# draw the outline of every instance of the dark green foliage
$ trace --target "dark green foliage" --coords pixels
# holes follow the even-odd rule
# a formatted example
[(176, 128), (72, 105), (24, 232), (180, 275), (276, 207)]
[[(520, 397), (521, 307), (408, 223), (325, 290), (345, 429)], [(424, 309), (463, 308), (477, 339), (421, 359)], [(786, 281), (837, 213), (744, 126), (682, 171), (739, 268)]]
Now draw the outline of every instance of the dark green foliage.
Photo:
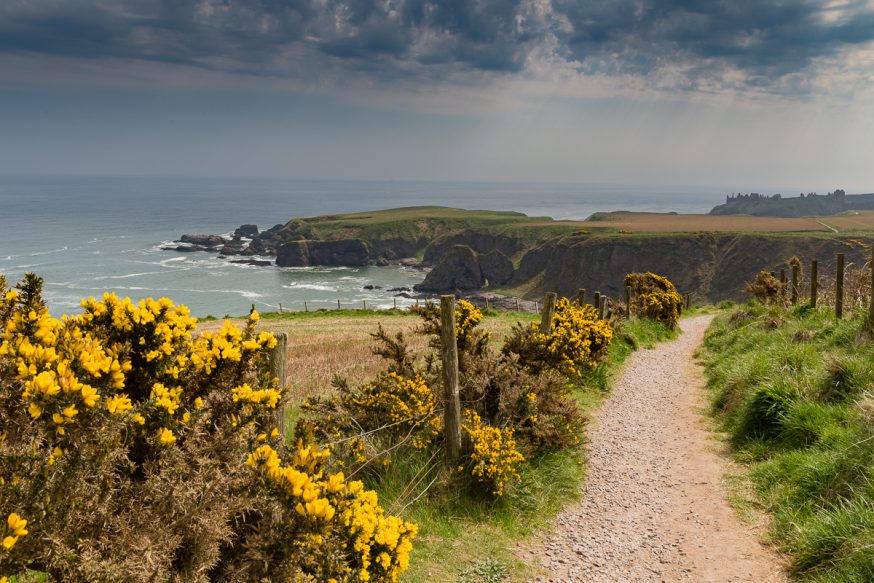
[(745, 415), (742, 424), (739, 428), (736, 437), (742, 438), (765, 439), (776, 437), (781, 432), (785, 418), (795, 398), (797, 398), (797, 393), (790, 388), (780, 384), (760, 386), (754, 390), (750, 399), (745, 408)]

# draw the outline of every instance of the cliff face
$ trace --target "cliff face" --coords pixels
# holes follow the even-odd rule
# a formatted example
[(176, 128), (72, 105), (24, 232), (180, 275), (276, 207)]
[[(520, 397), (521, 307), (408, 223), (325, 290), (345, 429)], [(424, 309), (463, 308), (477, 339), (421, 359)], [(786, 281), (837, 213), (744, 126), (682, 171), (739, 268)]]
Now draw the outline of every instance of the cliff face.
[(582, 241), (557, 240), (549, 242), (525, 254), (511, 284), (534, 296), (553, 291), (569, 296), (575, 295), (579, 287), (621, 297), (624, 275), (631, 272), (651, 271), (668, 276), (682, 292), (693, 292), (698, 297), (712, 302), (747, 299), (748, 295), (743, 291), (744, 285), (763, 269), (777, 272), (786, 267), (786, 260), (794, 255), (799, 256), (806, 267), (812, 258), (820, 261), (820, 277), (823, 283), (834, 278), (835, 253), (844, 252), (848, 263), (865, 264), (868, 253), (859, 243), (871, 244), (870, 238), (863, 241), (828, 237), (690, 234), (668, 236), (592, 237)]
[(349, 240), (323, 241), (293, 241), (282, 244), (277, 251), (276, 265), (285, 267), (330, 266), (361, 266), (368, 265), (370, 260), (370, 252), (366, 243), (357, 239)]

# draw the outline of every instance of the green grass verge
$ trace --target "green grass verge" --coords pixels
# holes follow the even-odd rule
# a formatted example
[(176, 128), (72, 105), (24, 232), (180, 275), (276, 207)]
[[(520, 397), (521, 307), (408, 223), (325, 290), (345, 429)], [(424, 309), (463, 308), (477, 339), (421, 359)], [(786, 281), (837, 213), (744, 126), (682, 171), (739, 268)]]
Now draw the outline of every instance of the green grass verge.
[[(527, 564), (518, 552), (527, 539), (543, 528), (565, 505), (578, 499), (585, 472), (583, 450), (575, 447), (547, 453), (523, 465), (520, 483), (499, 500), (480, 499), (452, 488), (440, 488), (404, 510), (404, 518), (419, 523), (420, 531), (412, 557), (410, 570), (401, 579), (406, 582), (457, 581), (485, 583), (491, 581), (530, 581), (534, 579), (536, 565)], [(574, 396), (587, 414), (597, 408), (603, 400), (616, 373), (635, 349), (653, 347), (657, 342), (673, 337), (675, 333), (655, 322), (634, 320), (621, 325), (604, 365), (589, 375), (584, 384), (574, 389)], [(388, 510), (396, 499), (405, 499), (404, 491), (427, 461), (414, 454), (409, 458), (397, 461), (387, 468), (381, 482), (374, 485)], [(421, 480), (422, 488), (430, 482), (431, 477)], [(500, 316), (518, 318), (519, 313)]]
[(713, 322), (700, 354), (706, 365), (714, 415), (728, 434), (738, 460), (747, 465), (751, 482), (764, 506), (773, 514), (771, 538), (790, 556), (793, 576), (804, 582), (874, 582), (874, 391), (874, 347), (861, 314), (839, 322), (825, 310), (814, 311), (805, 306), (790, 310), (748, 304), (725, 311)]

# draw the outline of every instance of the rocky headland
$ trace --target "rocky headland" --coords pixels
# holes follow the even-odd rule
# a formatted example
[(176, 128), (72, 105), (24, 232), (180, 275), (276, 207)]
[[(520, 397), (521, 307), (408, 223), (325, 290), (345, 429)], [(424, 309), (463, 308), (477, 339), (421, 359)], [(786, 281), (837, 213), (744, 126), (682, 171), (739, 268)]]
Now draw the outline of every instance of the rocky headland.
[(515, 213), (450, 209), (439, 207), (418, 207), (402, 209), (295, 219), (260, 232), (256, 225), (243, 225), (231, 235), (183, 235), (169, 250), (184, 252), (215, 252), (233, 261), (261, 265), (274, 264), (281, 267), (395, 265), (419, 266), (429, 272), (415, 290), (419, 292), (503, 293), (536, 299), (548, 290), (572, 297), (580, 287), (620, 297), (625, 273), (644, 270), (662, 273), (677, 283), (679, 288), (709, 302), (745, 299), (743, 288), (761, 269), (780, 271), (789, 257), (799, 256), (805, 264), (813, 258), (820, 260), (820, 274), (828, 277), (837, 252), (845, 253), (848, 264), (864, 265), (869, 253), (865, 248), (874, 241), (874, 217), (853, 223), (854, 228), (844, 232), (815, 220), (801, 224), (798, 219), (771, 219), (766, 226), (770, 232), (743, 232), (743, 218), (731, 217), (724, 230), (717, 230), (719, 217), (708, 217), (708, 230), (688, 230), (690, 215), (647, 215), (644, 223), (650, 231), (631, 232), (628, 213), (601, 213), (586, 221), (561, 221)]

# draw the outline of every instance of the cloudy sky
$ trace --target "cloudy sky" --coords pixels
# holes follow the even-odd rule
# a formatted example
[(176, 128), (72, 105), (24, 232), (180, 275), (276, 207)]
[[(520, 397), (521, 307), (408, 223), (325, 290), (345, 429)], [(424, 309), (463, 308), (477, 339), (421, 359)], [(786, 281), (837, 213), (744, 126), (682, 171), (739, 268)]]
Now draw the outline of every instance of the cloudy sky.
[(364, 179), (555, 181), (718, 185), (734, 191), (788, 186), (822, 191), (840, 186), (852, 192), (874, 191), (874, 0), (316, 0), (1, 0), (0, 5), (0, 174), (95, 174), (320, 177)]

